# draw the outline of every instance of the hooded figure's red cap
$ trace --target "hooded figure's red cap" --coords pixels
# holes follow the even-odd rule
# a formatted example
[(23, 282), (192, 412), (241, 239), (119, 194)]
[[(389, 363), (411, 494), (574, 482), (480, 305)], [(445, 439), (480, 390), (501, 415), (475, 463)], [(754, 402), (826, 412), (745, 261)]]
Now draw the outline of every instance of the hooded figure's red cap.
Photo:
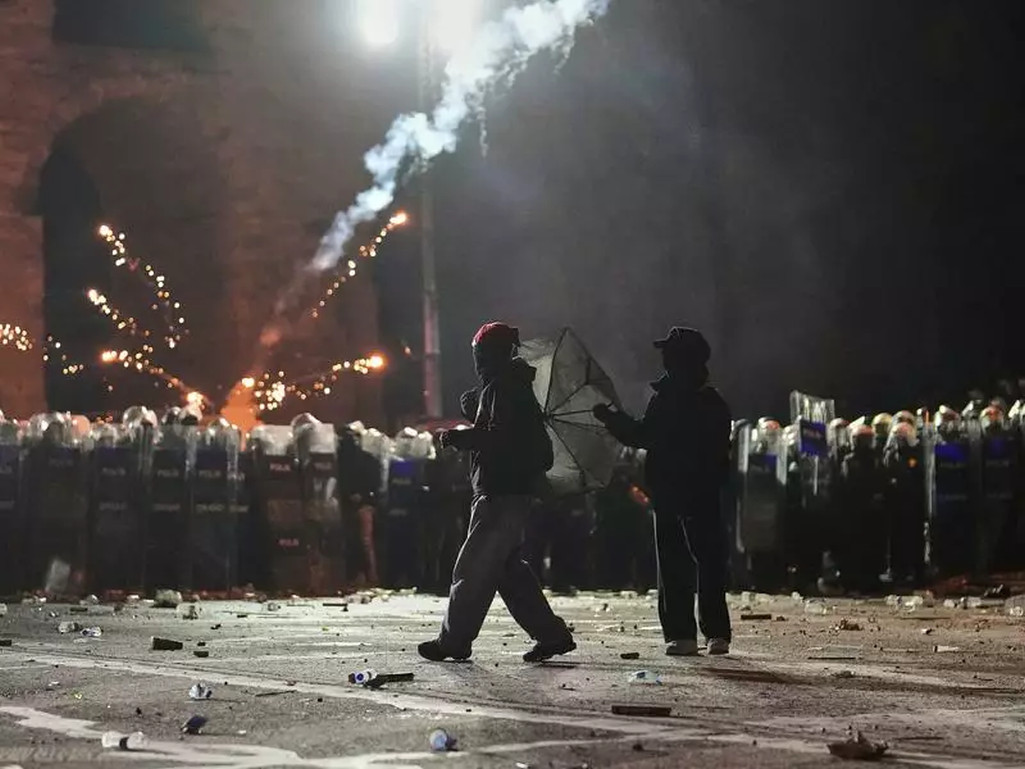
[(520, 341), (518, 329), (501, 322), (489, 322), (481, 327), (475, 335), (473, 339), (473, 346), (478, 346), (484, 343), (493, 344), (500, 344), (511, 347), (516, 347), (520, 346)]

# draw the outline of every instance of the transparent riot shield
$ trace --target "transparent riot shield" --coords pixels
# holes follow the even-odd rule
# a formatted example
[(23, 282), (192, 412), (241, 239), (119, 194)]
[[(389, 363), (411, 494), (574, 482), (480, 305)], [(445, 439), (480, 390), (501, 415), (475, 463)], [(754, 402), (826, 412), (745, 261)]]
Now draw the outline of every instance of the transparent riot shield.
[(979, 550), (978, 572), (983, 575), (1010, 570), (1021, 557), (1015, 550), (1015, 538), (1017, 534), (1017, 521), (1015, 505), (1015, 492), (1020, 470), (1016, 430), (1007, 421), (1003, 413), (994, 407), (985, 408), (980, 419), (980, 502), (977, 526)]
[(975, 537), (972, 493), (972, 452), (968, 429), (958, 418), (947, 423), (927, 423), (922, 430), (923, 453), (926, 489), (927, 519), (925, 565), (932, 576), (945, 577), (971, 573), (973, 566), (975, 547)]
[(787, 508), (792, 517), (788, 527), (791, 550), (790, 567), (799, 585), (818, 583), (823, 571), (824, 561), (829, 560), (829, 544), (838, 538), (838, 517), (832, 509), (832, 464), (828, 425), (835, 417), (835, 405), (833, 400), (793, 391), (790, 398), (791, 419), (796, 432), (794, 466), (790, 478), (790, 484), (798, 484), (800, 489), (790, 489), (791, 504)]
[(77, 429), (75, 421), (68, 414), (38, 414), (29, 421), (27, 438), (29, 447), (27, 476), (29, 548), (28, 553), (28, 580), (30, 587), (43, 590), (51, 596), (70, 598), (83, 594), (88, 582), (89, 550), (89, 438), (87, 429)]
[(883, 463), (886, 479), (884, 496), (889, 542), (888, 566), (883, 580), (895, 588), (907, 589), (919, 583), (924, 575), (926, 555), (926, 490), (922, 444), (917, 426), (909, 422), (902, 422), (894, 419), (884, 453)]
[(250, 438), (256, 497), (255, 504), (258, 538), (256, 551), (263, 554), (259, 561), (264, 566), (257, 582), (279, 592), (307, 592), (310, 582), (310, 564), (309, 560), (310, 536), (303, 508), (302, 485), (291, 427), (286, 425), (262, 425), (253, 429)]
[(750, 587), (762, 590), (780, 589), (786, 582), (786, 560), (784, 556), (785, 494), (787, 463), (783, 433), (778, 423), (770, 419), (762, 419), (754, 426), (743, 426), (737, 432), (736, 438), (739, 481), (737, 535), (735, 539), (737, 551), (742, 555)]
[(190, 523), (191, 588), (203, 591), (228, 592), (238, 584), (239, 539), (240, 524), (233, 509), (237, 484), (238, 457), (241, 439), (239, 431), (220, 417), (204, 430), (197, 431), (195, 458), (192, 476), (192, 515)]
[(873, 593), (879, 591), (880, 577), (887, 569), (888, 547), (888, 531), (886, 521), (885, 500), (886, 478), (882, 463), (882, 446), (877, 445), (875, 431), (862, 416), (849, 426), (852, 442), (851, 450), (842, 460), (840, 472), (840, 486), (837, 496), (844, 545), (840, 552), (841, 581), (845, 589), (861, 593)]
[(1011, 538), (1013, 543), (1014, 561), (1010, 568), (1014, 571), (1025, 570), (1025, 470), (1021, 469), (1025, 464), (1025, 401), (1018, 401), (1012, 408), (1009, 414), (1017, 443), (1019, 472), (1017, 473), (1013, 519), (1014, 519), (1014, 532)]
[(93, 592), (139, 590), (143, 587), (144, 548), (142, 502), (140, 488), (143, 452), (129, 429), (122, 425), (102, 424), (93, 429), (90, 467), (91, 567), (91, 588)]
[(426, 458), (419, 449), (417, 432), (408, 427), (396, 437), (387, 469), (387, 501), (381, 535), (382, 545), (382, 581), (384, 586), (394, 588), (415, 586), (420, 584), (424, 568), (420, 543), (423, 537), (424, 507), (427, 489), (426, 476)]
[(333, 425), (316, 422), (293, 428), (294, 437), (302, 484), (303, 513), (309, 533), (310, 588), (315, 594), (330, 595), (342, 589), (345, 582), (345, 552), (341, 510), (338, 493), (337, 439)]
[(178, 589), (189, 584), (191, 572), (190, 521), (191, 501), (191, 477), (194, 460), (198, 427), (167, 423), (155, 429), (155, 438), (146, 467), (147, 494), (146, 549), (146, 586), (148, 591), (159, 589)]
[(23, 501), (23, 428), (16, 422), (6, 420), (0, 412), (0, 597), (13, 596), (24, 587), (24, 551), (26, 537)]
[(239, 454), (234, 498), (231, 504), (232, 513), (239, 527), (239, 576), (238, 580), (240, 584), (256, 584), (259, 580), (260, 567), (259, 536), (256, 517), (253, 506), (256, 497), (254, 488), (253, 455), (249, 449), (248, 436)]

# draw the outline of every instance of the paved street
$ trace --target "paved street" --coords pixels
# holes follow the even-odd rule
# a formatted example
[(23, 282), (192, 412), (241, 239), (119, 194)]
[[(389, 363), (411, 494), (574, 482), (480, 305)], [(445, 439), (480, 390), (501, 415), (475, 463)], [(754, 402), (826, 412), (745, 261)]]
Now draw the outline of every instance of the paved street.
[[(727, 658), (666, 658), (652, 600), (646, 596), (592, 595), (552, 599), (557, 610), (575, 627), (580, 650), (555, 663), (528, 666), (519, 657), (530, 646), (498, 601), (469, 663), (431, 664), (416, 657), (415, 642), (433, 637), (445, 599), (409, 595), (350, 596), (347, 609), (337, 599), (199, 604), (199, 619), (183, 619), (171, 608), (91, 606), (86, 612), (63, 605), (12, 605), (0, 622), (0, 639), (11, 639), (11, 646), (0, 648), (0, 767), (98, 766), (325, 767), (810, 767), (843, 765), (825, 747), (852, 726), (872, 740), (890, 743), (890, 765), (969, 769), (1025, 765), (1025, 621), (1007, 617), (1001, 601), (969, 608), (887, 606), (884, 602), (827, 601), (809, 606), (790, 597), (733, 596), (734, 653)], [(347, 673), (368, 668), (384, 673), (413, 672), (416, 679), (371, 690), (348, 684)], [(108, 730), (144, 732), (149, 743), (143, 752), (102, 748), (100, 736)], [(670, 705), (671, 716), (654, 718), (612, 714), (612, 704)], [(427, 737), (439, 727), (458, 739), (458, 753), (431, 753)], [(99, 639), (57, 632), (61, 621), (102, 628)], [(180, 726), (193, 714), (209, 719), (199, 735), (181, 735)], [(215, 690), (210, 701), (192, 702), (187, 691), (200, 680)], [(181, 651), (151, 651), (152, 635), (184, 642)], [(662, 675), (660, 685), (629, 682), (638, 669)], [(755, 613), (772, 619), (741, 619)]]

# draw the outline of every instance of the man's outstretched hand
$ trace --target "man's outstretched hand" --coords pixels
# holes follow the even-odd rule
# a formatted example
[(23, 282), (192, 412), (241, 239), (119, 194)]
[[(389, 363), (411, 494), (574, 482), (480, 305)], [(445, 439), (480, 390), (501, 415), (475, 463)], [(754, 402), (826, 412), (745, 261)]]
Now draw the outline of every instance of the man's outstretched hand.
[(468, 431), (464, 430), (443, 430), (438, 435), (438, 442), (442, 449), (451, 447), (462, 451), (465, 447), (465, 441), (461, 440), (467, 435)]

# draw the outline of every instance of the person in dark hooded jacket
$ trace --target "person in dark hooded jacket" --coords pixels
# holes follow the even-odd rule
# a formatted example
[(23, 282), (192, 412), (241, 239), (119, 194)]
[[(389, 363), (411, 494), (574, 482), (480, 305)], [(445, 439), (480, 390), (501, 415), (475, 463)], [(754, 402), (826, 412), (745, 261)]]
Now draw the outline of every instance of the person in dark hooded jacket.
[(469, 530), (454, 567), (447, 611), (438, 638), (418, 645), (420, 655), (432, 661), (468, 658), (496, 592), (500, 594), (512, 616), (537, 643), (523, 658), (535, 663), (577, 648), (564, 621), (554, 614), (528, 564), (520, 557), (523, 534), (535, 499), (553, 462), (552, 446), (533, 389), (534, 369), (514, 355), (519, 345), (518, 330), (501, 323), (488, 323), (479, 330), (473, 341), (474, 362), (481, 386), (460, 398), (463, 414), (474, 422), (471, 429), (445, 431), (438, 437), (442, 446), (470, 452), (473, 500)]
[(652, 385), (654, 392), (641, 421), (605, 405), (595, 406), (594, 413), (616, 439), (629, 446), (646, 449), (645, 476), (655, 511), (660, 619), (669, 655), (695, 655), (698, 650), (694, 607), (695, 575), (697, 584), (699, 621), (711, 655), (728, 653), (732, 634), (726, 601), (728, 566), (727, 532), (720, 508), (720, 496), (729, 474), (731, 415), (725, 400), (708, 382), (707, 364), (711, 351), (703, 335), (694, 329), (673, 327), (666, 338), (654, 343), (663, 355), (665, 374)]

